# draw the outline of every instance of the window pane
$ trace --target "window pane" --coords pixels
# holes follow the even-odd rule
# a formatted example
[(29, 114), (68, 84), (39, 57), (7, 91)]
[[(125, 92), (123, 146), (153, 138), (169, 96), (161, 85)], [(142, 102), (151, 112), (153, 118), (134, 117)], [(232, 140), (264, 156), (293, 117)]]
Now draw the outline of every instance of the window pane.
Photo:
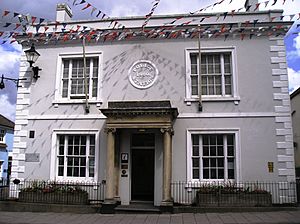
[(203, 159), (203, 167), (209, 167), (209, 159), (205, 159), (207, 158)]
[(197, 158), (193, 158), (192, 163), (193, 161), (193, 166), (192, 164), (193, 168), (198, 167), (199, 167), (200, 163), (199, 165), (199, 159)]
[(191, 64), (197, 64), (197, 55), (195, 54), (191, 54)]
[(227, 155), (230, 156), (234, 156), (234, 147), (232, 146), (227, 146)]
[(193, 156), (199, 156), (199, 146), (193, 146)]
[(203, 138), (203, 145), (209, 145), (209, 136), (207, 135), (203, 135), (202, 140)]
[(234, 135), (227, 135), (227, 145), (234, 145)]
[(207, 146), (203, 146), (203, 156), (209, 156), (209, 147)]
[(224, 154), (223, 146), (218, 146), (217, 149), (217, 155), (219, 156), (223, 156)]
[(205, 64), (201, 64), (201, 74), (207, 74), (207, 65)]
[(194, 76), (190, 77), (193, 79), (191, 79), (192, 83), (192, 86), (197, 86), (198, 84), (198, 76)]
[(220, 179), (224, 179), (224, 169), (218, 169), (218, 177), (216, 178)]
[(197, 65), (193, 65), (192, 63), (191, 68), (191, 74), (198, 74), (197, 67)]
[(210, 156), (216, 156), (216, 148), (218, 147), (214, 146), (210, 146)]
[(231, 89), (231, 85), (226, 85), (225, 88), (225, 94), (227, 95), (231, 95), (232, 93)]
[(203, 178), (205, 179), (209, 179), (209, 170), (207, 169), (203, 169)]
[(215, 135), (211, 135), (209, 136), (210, 144), (211, 145), (216, 145), (217, 136)]
[(64, 167), (58, 167), (58, 176), (63, 176), (64, 174)]
[(85, 174), (86, 170), (85, 167), (81, 167), (80, 170), (80, 177), (84, 177), (87, 175)]
[(212, 169), (210, 170), (211, 172), (211, 178), (209, 179), (217, 179), (217, 174), (216, 169)]
[(218, 158), (217, 161), (217, 167), (222, 168), (224, 167), (224, 159), (222, 158)]
[(212, 159), (210, 159), (210, 167), (216, 167), (216, 159), (214, 158)]
[(235, 176), (234, 171), (233, 169), (228, 169), (228, 179), (235, 179), (234, 174)]
[(213, 64), (208, 64), (208, 74), (213, 74), (214, 72), (214, 68)]
[(199, 135), (192, 134), (192, 144), (195, 145), (199, 145)]
[(94, 177), (94, 170), (95, 162), (93, 157), (90, 157), (89, 160), (89, 177)]
[(193, 169), (193, 179), (199, 179), (199, 169)]
[(198, 86), (192, 86), (192, 94), (193, 96), (198, 95)]

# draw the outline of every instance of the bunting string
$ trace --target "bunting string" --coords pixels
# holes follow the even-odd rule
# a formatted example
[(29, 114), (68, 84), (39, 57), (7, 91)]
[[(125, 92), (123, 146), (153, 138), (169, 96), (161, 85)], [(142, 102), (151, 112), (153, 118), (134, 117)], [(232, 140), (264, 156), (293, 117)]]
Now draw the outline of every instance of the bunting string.
[(160, 0), (155, 0), (153, 5), (149, 13), (145, 16), (146, 18), (142, 26), (142, 29), (144, 29), (144, 28), (148, 23), (155, 10), (160, 2)]
[[(98, 9), (92, 5), (92, 4), (85, 0), (73, 0), (73, 4), (72, 5), (76, 7), (79, 6), (81, 6), (81, 8), (84, 4), (84, 7), (80, 10), (83, 11), (87, 9), (91, 9), (91, 11), (90, 15), (102, 20), (105, 19), (111, 19), (110, 17), (101, 10)], [(117, 28), (126, 27), (123, 25), (118, 21), (114, 19), (113, 18), (109, 26), (113, 26), (113, 29)], [(69, 1), (71, 0), (67, 0)]]

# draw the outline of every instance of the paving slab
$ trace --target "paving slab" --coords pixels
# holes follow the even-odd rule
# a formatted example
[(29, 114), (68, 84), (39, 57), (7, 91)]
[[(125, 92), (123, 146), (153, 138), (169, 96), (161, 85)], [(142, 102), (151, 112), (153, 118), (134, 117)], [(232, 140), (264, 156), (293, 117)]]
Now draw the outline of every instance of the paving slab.
[(234, 212), (226, 213), (194, 213), (166, 214), (117, 214), (113, 215), (93, 214), (82, 214), (60, 213), (43, 213), (21, 212), (0, 212), (0, 224), (287, 224), (296, 223), (300, 224), (300, 210), (298, 211), (288, 211), (266, 212), (252, 212), (232, 213)]

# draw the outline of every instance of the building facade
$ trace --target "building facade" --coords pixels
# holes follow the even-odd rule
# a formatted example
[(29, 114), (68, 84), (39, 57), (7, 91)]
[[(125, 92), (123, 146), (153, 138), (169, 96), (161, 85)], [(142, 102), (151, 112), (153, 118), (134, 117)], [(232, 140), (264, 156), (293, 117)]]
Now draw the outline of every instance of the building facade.
[(10, 174), (10, 168), (11, 164), (9, 164), (9, 156), (10, 158), (12, 153), (13, 147), (13, 137), (14, 123), (5, 117), (0, 114), (0, 180), (7, 179), (9, 178)]
[[(39, 80), (34, 79), (24, 54), (21, 59), (20, 76), (27, 78), (18, 92), (12, 174), (13, 179), (40, 179), (106, 182), (106, 204), (119, 202), (125, 205), (132, 201), (147, 200), (157, 206), (172, 205), (171, 183), (178, 181), (196, 182), (231, 181), (238, 182), (253, 181), (276, 182), (290, 182), (295, 180), (293, 140), (284, 43), (283, 35), (291, 24), (287, 22), (274, 21), (273, 17), (280, 18), (282, 11), (252, 12), (240, 13), (217, 20), (219, 14), (153, 16), (144, 30), (139, 29), (146, 18), (142, 17), (120, 18), (96, 21), (70, 21), (71, 13), (67, 6), (59, 5), (57, 19), (61, 24), (48, 24), (51, 28), (78, 29), (74, 36), (86, 36), (84, 48), (81, 41), (61, 33), (44, 43), (34, 43), (41, 56), (36, 63), (42, 69)], [(271, 26), (275, 26), (281, 35), (268, 35)], [(122, 29), (106, 28), (117, 21), (123, 25)], [(174, 29), (163, 24), (173, 23), (182, 24)], [(83, 48), (86, 59), (86, 79), (84, 73)], [(23, 41), (23, 50), (28, 49), (27, 41)]]
[(299, 154), (300, 146), (300, 117), (299, 113), (300, 109), (300, 88), (299, 88), (293, 92), (290, 97), (291, 103), (291, 112), (292, 116), (293, 132), (294, 145), (295, 153), (295, 161), (296, 175), (298, 179), (300, 176), (300, 152)]

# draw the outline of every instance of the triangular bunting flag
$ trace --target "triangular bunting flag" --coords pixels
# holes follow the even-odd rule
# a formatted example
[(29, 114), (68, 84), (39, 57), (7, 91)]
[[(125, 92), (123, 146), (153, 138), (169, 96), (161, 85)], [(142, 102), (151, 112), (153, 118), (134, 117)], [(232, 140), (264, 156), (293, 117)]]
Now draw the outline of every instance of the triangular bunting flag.
[(228, 12), (226, 12), (223, 14), (224, 16), (223, 20), (225, 20), (226, 16), (227, 18)]
[(2, 16), (2, 17), (6, 16), (11, 12), (9, 11), (4, 11), (3, 15)]
[(86, 2), (85, 0), (80, 1), (82, 2), (75, 4), (78, 5), (82, 4)]
[(271, 5), (274, 6), (277, 2), (279, 0), (274, 0), (274, 3)]
[(270, 1), (266, 1), (265, 3), (265, 7), (267, 7), (269, 2)]
[(246, 11), (249, 11), (252, 6), (253, 5), (249, 5), (246, 7)]
[(258, 24), (258, 19), (254, 20), (253, 23), (254, 27), (256, 27), (257, 22)]
[(255, 6), (254, 12), (255, 11), (259, 8), (260, 4), (261, 3), (257, 3)]
[(9, 27), (11, 24), (12, 23), (7, 23), (2, 27)]
[(37, 17), (32, 16), (31, 22), (32, 20), (32, 25), (33, 25), (37, 18)]
[(39, 24), (44, 23), (42, 22), (46, 19), (40, 18), (39, 23)]
[(13, 18), (14, 17), (19, 16), (19, 13), (14, 12)]
[(22, 24), (16, 24), (16, 28), (15, 26), (14, 30), (18, 29), (21, 25)]
[(97, 10), (94, 6), (91, 11), (91, 15), (92, 17), (93, 13)]
[(91, 5), (89, 2), (85, 7), (80, 10), (84, 10), (92, 6)]
[(97, 17), (99, 17), (100, 13), (101, 15), (101, 11), (100, 9), (96, 16)]

